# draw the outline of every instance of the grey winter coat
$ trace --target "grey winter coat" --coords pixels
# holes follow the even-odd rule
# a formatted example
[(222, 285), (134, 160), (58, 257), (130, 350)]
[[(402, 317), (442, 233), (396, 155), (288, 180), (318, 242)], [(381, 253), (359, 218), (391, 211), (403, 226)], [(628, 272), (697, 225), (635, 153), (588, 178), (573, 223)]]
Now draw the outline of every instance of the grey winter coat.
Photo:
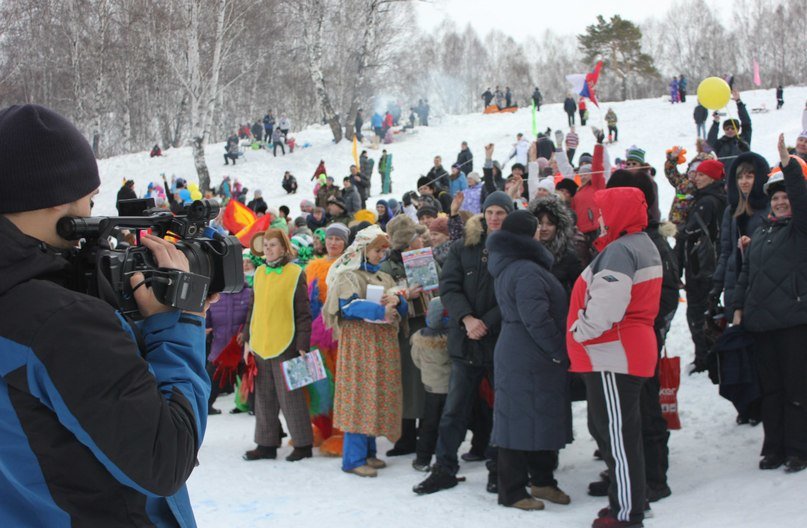
[[(750, 236), (763, 225), (769, 212), (769, 201), (764, 192), (764, 187), (770, 168), (766, 160), (756, 153), (750, 152), (738, 155), (727, 173), (728, 207), (724, 210), (720, 232), (720, 252), (716, 269), (713, 279), (713, 291), (723, 291), (726, 315), (731, 321), (735, 286), (742, 267), (742, 255), (738, 248), (738, 241), (741, 236)], [(755, 181), (748, 200), (754, 212), (751, 216), (745, 215), (735, 218), (734, 213), (739, 203), (739, 191), (737, 185), (737, 166), (743, 162), (753, 163), (755, 170)]]
[(348, 188), (344, 188), (342, 191), (342, 199), (347, 209), (347, 213), (352, 215), (361, 209), (361, 197), (358, 191), (354, 185), (352, 185)]
[(572, 428), (567, 355), (565, 341), (565, 326), (568, 309), (566, 292), (550, 271), (554, 258), (544, 246), (532, 238), (500, 231), (489, 236), (486, 245), (490, 254), (488, 267), (495, 280), (495, 290), (502, 318), (502, 328), (494, 353), (495, 393), (492, 444), (509, 449), (531, 451), (560, 449), (572, 440)]
[(371, 187), (371, 178), (373, 170), (374, 165), (374, 161), (366, 156), (360, 157), (360, 164), (359, 173), (362, 181), (362, 185), (366, 190), (369, 197), (369, 191)]

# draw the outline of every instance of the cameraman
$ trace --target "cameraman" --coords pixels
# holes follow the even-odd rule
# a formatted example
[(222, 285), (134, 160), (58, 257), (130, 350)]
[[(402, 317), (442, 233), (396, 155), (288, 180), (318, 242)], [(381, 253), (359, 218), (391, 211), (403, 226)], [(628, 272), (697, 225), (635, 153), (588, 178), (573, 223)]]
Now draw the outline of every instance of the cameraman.
[[(179, 312), (159, 303), (147, 285), (137, 288), (133, 294), (144, 320), (137, 325), (146, 355), (141, 357), (132, 327), (109, 304), (76, 291), (77, 272), (66, 258), (75, 244), (57, 235), (56, 222), (64, 216), (89, 216), (100, 182), (94, 154), (83, 135), (65, 118), (42, 106), (28, 105), (0, 109), (0, 219), (0, 439), (0, 526), (195, 526), (185, 483), (194, 467), (205, 430), (210, 383), (205, 370), (204, 314)], [(168, 241), (147, 235), (142, 241), (160, 266), (188, 271), (188, 259)], [(130, 278), (133, 287), (144, 280), (139, 272)]]

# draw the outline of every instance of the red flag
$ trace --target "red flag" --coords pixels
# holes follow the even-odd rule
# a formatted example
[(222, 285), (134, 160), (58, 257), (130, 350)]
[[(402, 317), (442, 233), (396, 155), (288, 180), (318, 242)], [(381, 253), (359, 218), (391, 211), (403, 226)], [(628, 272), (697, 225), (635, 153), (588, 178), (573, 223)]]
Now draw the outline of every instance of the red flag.
[(602, 61), (598, 61), (593, 72), (587, 73), (585, 77), (585, 81), (583, 89), (580, 95), (589, 98), (595, 106), (599, 107), (596, 95), (596, 87), (601, 68), (602, 68)]
[(232, 199), (228, 203), (222, 216), (222, 224), (230, 233), (238, 233), (248, 226), (255, 222), (256, 218), (255, 213), (237, 200)]
[(241, 230), (237, 232), (236, 236), (244, 247), (246, 248), (250, 247), (250, 243), (255, 234), (267, 230), (271, 224), (272, 216), (267, 214), (259, 218), (258, 218), (252, 223)]

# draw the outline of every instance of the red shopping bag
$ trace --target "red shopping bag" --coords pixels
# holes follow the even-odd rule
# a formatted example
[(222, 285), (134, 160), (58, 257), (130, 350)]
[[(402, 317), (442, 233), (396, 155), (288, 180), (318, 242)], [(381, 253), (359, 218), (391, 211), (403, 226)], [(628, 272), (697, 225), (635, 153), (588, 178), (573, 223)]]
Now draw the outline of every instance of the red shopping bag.
[(659, 395), (662, 412), (663, 416), (667, 423), (668, 430), (677, 430), (681, 428), (678, 410), (677, 394), (680, 384), (680, 357), (667, 357), (666, 346), (662, 352), (662, 357), (660, 358), (659, 373), (660, 390)]

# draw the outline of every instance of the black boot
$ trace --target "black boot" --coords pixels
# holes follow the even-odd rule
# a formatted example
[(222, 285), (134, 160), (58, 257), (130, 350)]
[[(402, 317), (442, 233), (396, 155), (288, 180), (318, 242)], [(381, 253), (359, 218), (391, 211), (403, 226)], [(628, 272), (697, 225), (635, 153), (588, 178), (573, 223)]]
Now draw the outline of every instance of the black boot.
[(263, 459), (276, 459), (277, 455), (277, 447), (272, 447), (259, 445), (254, 449), (246, 452), (242, 457), (244, 460), (251, 461)]
[(589, 483), (588, 489), (588, 493), (590, 496), (603, 497), (608, 495), (608, 489), (610, 484), (610, 480), (606, 472), (603, 472), (600, 474), (601, 480)]
[(402, 419), (402, 436), (397, 440), (392, 449), (387, 451), (386, 455), (389, 457), (400, 456), (412, 454), (416, 452), (417, 434), (416, 420), (412, 419)]
[(783, 456), (779, 455), (766, 455), (760, 460), (759, 465), (760, 470), (771, 470), (776, 469), (782, 466), (785, 461)]
[(429, 477), (414, 487), (413, 491), (417, 494), (421, 495), (426, 494), (431, 494), (443, 490), (452, 488), (456, 486), (458, 481), (455, 475), (446, 469), (440, 466), (434, 465), (429, 475)]
[(488, 477), (488, 481), (486, 486), (486, 490), (488, 493), (497, 494), (498, 492), (498, 482), (497, 473), (493, 472), (489, 472)]
[(789, 456), (785, 463), (786, 469), (784, 470), (788, 473), (792, 473), (799, 472), (807, 468), (807, 458), (800, 457), (796, 456)]
[(312, 446), (304, 446), (302, 447), (295, 447), (292, 453), (288, 456), (286, 458), (287, 461), (292, 462), (298, 461), (303, 459), (312, 457)]

